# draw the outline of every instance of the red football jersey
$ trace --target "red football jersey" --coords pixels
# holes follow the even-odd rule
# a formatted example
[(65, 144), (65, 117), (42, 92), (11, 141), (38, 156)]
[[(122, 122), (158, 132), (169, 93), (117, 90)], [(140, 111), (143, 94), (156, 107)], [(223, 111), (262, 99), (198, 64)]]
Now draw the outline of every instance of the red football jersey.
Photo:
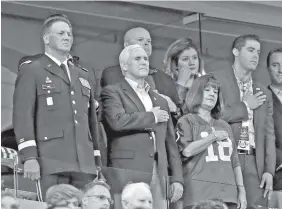
[(195, 114), (188, 114), (179, 119), (177, 126), (177, 142), (181, 153), (191, 142), (203, 139), (204, 138), (211, 134), (213, 129), (218, 130), (224, 130), (228, 132), (229, 138), (226, 140), (218, 142), (213, 142), (208, 148), (196, 155), (189, 158), (183, 157), (183, 172), (185, 185), (184, 186), (184, 192), (183, 196), (184, 200), (184, 206), (192, 205), (202, 200), (214, 198), (219, 198), (226, 202), (230, 202), (237, 203), (237, 188), (235, 180), (234, 169), (235, 168), (240, 165), (232, 132), (230, 127), (224, 120), (214, 120), (212, 124), (210, 124), (205, 121), (199, 116)]

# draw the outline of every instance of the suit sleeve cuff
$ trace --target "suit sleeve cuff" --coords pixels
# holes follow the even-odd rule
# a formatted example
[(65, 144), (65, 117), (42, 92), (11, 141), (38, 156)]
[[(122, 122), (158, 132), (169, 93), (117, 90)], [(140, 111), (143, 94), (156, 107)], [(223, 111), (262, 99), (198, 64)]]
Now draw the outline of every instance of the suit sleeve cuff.
[(158, 120), (155, 114), (153, 113), (155, 112), (152, 112), (154, 115), (156, 125), (158, 122)]

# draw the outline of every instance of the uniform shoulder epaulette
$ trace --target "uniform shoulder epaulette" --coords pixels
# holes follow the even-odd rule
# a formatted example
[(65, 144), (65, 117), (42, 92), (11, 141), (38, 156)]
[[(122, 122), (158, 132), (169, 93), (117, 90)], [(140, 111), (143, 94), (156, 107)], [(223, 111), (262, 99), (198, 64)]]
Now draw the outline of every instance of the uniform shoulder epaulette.
[(20, 64), (19, 68), (21, 68), (23, 64), (28, 64), (32, 63), (32, 60), (28, 60), (24, 61), (24, 62)]
[(77, 63), (76, 62), (77, 67), (78, 67), (85, 71), (85, 72), (89, 72), (88, 71), (87, 69), (82, 67), (82, 66)]

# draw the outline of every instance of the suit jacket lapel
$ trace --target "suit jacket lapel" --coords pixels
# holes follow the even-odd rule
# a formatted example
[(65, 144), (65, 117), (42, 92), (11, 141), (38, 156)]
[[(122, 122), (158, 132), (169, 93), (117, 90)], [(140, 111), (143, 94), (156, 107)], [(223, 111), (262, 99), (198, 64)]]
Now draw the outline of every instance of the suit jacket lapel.
[(280, 112), (282, 115), (282, 104), (277, 96), (272, 90), (269, 85), (268, 88), (272, 93), (273, 99), (273, 106), (275, 110)]
[[(254, 119), (253, 117), (254, 129), (257, 130), (258, 130), (259, 125), (260, 121), (259, 119), (261, 111), (260, 111), (262, 107), (264, 104), (260, 106), (253, 111), (254, 116), (253, 114)], [(253, 94), (257, 94), (256, 93), (260, 91), (255, 88), (260, 88), (258, 87), (257, 86), (253, 81), (253, 87), (252, 85), (253, 90)], [(255, 139), (256, 141), (258, 137), (256, 135), (256, 130), (255, 132)]]
[(135, 105), (136, 105), (137, 109), (141, 112), (145, 112), (146, 110), (142, 102), (139, 98), (135, 91), (133, 89), (125, 79), (124, 78), (121, 82), (122, 88), (129, 98), (129, 100), (130, 98)]
[(42, 60), (43, 62), (44, 68), (51, 73), (61, 78), (67, 83), (69, 84), (70, 83), (68, 78), (66, 74), (61, 67), (60, 67), (51, 59), (47, 56), (46, 55), (42, 55), (44, 56)]
[(161, 105), (157, 97), (157, 93), (154, 92), (150, 89), (148, 93), (151, 99), (153, 106), (154, 107), (156, 107), (161, 106)]
[(238, 85), (237, 82), (236, 78), (234, 74), (233, 69), (231, 69), (231, 70), (227, 76), (230, 78), (226, 80), (228, 81), (232, 81), (230, 83), (230, 87), (233, 92), (233, 96), (234, 96), (236, 101), (239, 100), (240, 100), (240, 90)]

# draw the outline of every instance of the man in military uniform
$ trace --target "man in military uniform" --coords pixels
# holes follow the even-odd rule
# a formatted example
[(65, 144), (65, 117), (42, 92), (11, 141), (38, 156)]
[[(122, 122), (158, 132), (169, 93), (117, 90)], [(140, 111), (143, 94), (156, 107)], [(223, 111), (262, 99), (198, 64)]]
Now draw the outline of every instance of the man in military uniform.
[(13, 123), (19, 152), (24, 162), (24, 176), (29, 179), (34, 180), (40, 179), (43, 195), (51, 185), (62, 183), (68, 183), (80, 188), (94, 179), (101, 165), (100, 154), (97, 141), (99, 136), (97, 118), (95, 107), (94, 91), (88, 70), (79, 66), (69, 59), (69, 53), (73, 43), (72, 28), (71, 24), (65, 15), (53, 15), (45, 20), (43, 27), (43, 38), (45, 49), (45, 54), (32, 61), (27, 61), (21, 65), (16, 83), (14, 95)]

